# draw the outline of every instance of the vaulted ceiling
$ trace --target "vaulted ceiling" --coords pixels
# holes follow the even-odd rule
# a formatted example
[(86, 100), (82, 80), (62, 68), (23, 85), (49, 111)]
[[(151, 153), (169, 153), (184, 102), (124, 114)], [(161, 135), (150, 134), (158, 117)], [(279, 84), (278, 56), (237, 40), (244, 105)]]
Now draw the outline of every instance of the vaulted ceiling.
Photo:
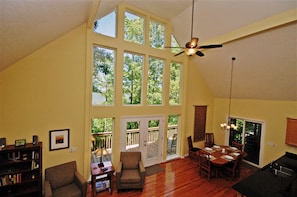
[[(194, 30), (192, 35), (199, 38), (199, 45), (218, 43), (223, 43), (223, 48), (202, 51), (206, 53), (204, 57), (192, 56), (190, 58), (198, 68), (214, 96), (220, 98), (227, 98), (229, 95), (231, 58), (236, 57), (234, 64), (234, 73), (232, 98), (251, 99), (297, 101), (297, 0), (258, 0), (254, 1), (246, 0), (195, 0)], [(0, 72), (24, 57), (82, 24), (88, 22), (93, 0), (0, 0)], [(192, 0), (100, 0), (96, 17), (101, 17), (113, 10), (121, 1), (168, 20), (172, 23), (173, 32), (178, 42), (182, 45), (190, 40)]]

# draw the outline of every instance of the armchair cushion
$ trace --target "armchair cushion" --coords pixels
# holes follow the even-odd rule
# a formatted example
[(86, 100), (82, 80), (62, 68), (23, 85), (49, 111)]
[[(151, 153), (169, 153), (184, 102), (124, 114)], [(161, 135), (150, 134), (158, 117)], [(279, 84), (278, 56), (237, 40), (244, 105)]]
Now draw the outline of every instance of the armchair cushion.
[(54, 197), (66, 197), (67, 195), (72, 197), (81, 197), (81, 192), (77, 186), (76, 183), (72, 183), (70, 184), (69, 184), (63, 187), (61, 187), (55, 190), (54, 191), (53, 193)]
[(121, 183), (139, 183), (141, 181), (141, 177), (138, 169), (127, 169), (123, 171), (121, 177)]

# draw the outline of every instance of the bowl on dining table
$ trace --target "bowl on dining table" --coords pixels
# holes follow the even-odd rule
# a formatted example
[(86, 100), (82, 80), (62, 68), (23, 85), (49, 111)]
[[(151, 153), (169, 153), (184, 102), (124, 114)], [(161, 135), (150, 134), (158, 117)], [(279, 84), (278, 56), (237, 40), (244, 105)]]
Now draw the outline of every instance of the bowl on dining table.
[(211, 160), (215, 157), (209, 154), (204, 155), (209, 159)]
[(236, 156), (236, 157), (240, 155), (241, 154), (237, 152), (233, 152), (235, 153), (232, 153), (232, 155)]
[(223, 157), (228, 160), (233, 160), (234, 158), (232, 156), (228, 155), (224, 155)]
[(235, 151), (239, 149), (235, 147), (234, 147), (231, 147), (229, 148)]
[(213, 148), (205, 147), (206, 152), (207, 151), (211, 151), (212, 149)]
[(221, 146), (215, 145), (214, 144), (213, 148), (219, 149), (220, 147)]

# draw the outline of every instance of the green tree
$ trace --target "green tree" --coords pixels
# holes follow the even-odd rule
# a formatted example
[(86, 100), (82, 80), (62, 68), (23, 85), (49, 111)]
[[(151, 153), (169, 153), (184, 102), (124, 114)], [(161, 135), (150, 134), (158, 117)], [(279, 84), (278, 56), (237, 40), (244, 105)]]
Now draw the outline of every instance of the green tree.
[(144, 34), (144, 19), (136, 15), (127, 12), (125, 13), (124, 30), (124, 40), (129, 41), (134, 43), (143, 44), (144, 40), (143, 36)]
[(172, 62), (170, 68), (170, 87), (169, 100), (169, 104), (171, 105), (175, 105), (180, 103), (180, 83), (181, 65), (178, 63)]
[(125, 53), (124, 56), (123, 77), (123, 103), (126, 104), (140, 104), (141, 102), (141, 97), (142, 77), (143, 57), (144, 56), (129, 53)]
[(112, 132), (113, 123), (112, 118), (93, 118), (95, 119), (91, 119), (91, 123), (92, 133), (107, 132)]
[(113, 103), (114, 91), (114, 51), (112, 50), (102, 48), (95, 46), (93, 50), (94, 59), (93, 62), (93, 76), (92, 91), (93, 93), (97, 93), (104, 98), (104, 102), (99, 104), (111, 104)]
[(168, 118), (168, 126), (177, 125), (178, 125), (178, 120), (179, 116), (177, 115), (169, 115)]
[(126, 126), (126, 128), (127, 130), (132, 129), (138, 129), (139, 127), (139, 122), (128, 122)]
[(173, 35), (171, 35), (171, 46), (174, 48), (171, 48), (171, 52), (174, 53), (178, 53), (182, 51), (184, 49), (180, 48), (180, 46)]
[(147, 97), (147, 104), (154, 105), (162, 104), (162, 99), (163, 79), (163, 73), (164, 61), (159, 59), (153, 58), (149, 58), (149, 66), (148, 81), (147, 79), (148, 84), (147, 87), (148, 85), (147, 92), (148, 90)]
[(150, 46), (156, 48), (164, 48), (165, 34), (165, 27), (162, 25), (158, 23), (150, 21)]

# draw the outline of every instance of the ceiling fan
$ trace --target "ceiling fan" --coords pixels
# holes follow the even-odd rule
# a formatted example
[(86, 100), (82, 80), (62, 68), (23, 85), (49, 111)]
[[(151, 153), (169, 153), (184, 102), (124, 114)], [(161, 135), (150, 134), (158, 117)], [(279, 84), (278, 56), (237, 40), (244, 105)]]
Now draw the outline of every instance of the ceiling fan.
[(199, 47), (198, 42), (199, 38), (195, 37), (193, 37), (193, 27), (194, 9), (194, 0), (192, 2), (192, 16), (191, 33), (191, 40), (185, 44), (185, 47), (176, 47), (172, 46), (166, 47), (165, 45), (165, 48), (180, 48), (184, 49), (184, 50), (174, 55), (175, 56), (177, 56), (183, 53), (185, 53), (190, 56), (194, 55), (195, 54), (201, 57), (204, 56), (204, 52), (203, 54), (199, 49), (204, 49), (217, 48), (222, 47), (222, 44), (216, 44), (200, 46)]

